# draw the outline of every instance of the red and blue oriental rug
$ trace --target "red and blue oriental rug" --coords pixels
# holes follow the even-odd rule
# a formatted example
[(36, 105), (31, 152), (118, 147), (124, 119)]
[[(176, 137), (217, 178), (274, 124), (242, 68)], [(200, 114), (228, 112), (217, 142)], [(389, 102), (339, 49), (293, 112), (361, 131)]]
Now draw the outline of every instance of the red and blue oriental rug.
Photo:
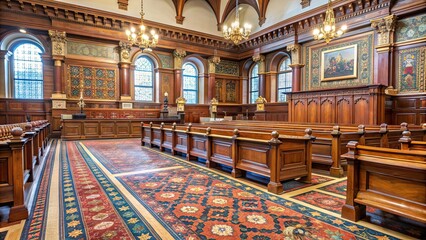
[(345, 198), (345, 179), (336, 179), (324, 176), (314, 175), (312, 184), (298, 184), (293, 181), (285, 183), (284, 188), (286, 192), (280, 195), (268, 193), (265, 186), (260, 186), (243, 179), (234, 179), (224, 172), (208, 169), (180, 158), (173, 157), (141, 146), (139, 139), (78, 141), (58, 142), (52, 147), (45, 168), (45, 173), (39, 188), (33, 211), (23, 232), (22, 239), (223, 239), (381, 239), (426, 239), (425, 226), (410, 222), (401, 222), (400, 219), (373, 209), (369, 209), (370, 221), (361, 221), (354, 223), (340, 218), (340, 210)]

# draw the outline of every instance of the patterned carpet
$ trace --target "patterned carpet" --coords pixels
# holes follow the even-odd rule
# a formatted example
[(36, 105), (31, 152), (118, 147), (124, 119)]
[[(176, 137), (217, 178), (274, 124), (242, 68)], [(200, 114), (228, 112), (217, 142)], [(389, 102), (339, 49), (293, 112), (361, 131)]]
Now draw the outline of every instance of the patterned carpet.
[(230, 177), (227, 173), (210, 169), (140, 146), (140, 139), (127, 139), (125, 140), (104, 140), (73, 142), (60, 142), (52, 148), (46, 163), (44, 177), (39, 188), (34, 210), (26, 224), (22, 239), (287, 239), (395, 239), (426, 238), (425, 226), (406, 221), (398, 223), (399, 218), (369, 208), (370, 222), (361, 221), (354, 223), (340, 218), (340, 210), (344, 200), (346, 180), (313, 175), (313, 184), (302, 184), (292, 181), (284, 183), (285, 194), (279, 195), (271, 194), (266, 191), (266, 187)]

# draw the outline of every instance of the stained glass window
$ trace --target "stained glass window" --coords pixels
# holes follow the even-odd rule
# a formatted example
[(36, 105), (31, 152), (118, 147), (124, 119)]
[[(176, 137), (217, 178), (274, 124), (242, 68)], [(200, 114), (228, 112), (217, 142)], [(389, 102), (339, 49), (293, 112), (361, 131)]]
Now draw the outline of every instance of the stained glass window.
[(277, 75), (278, 81), (278, 92), (277, 90), (278, 98), (278, 102), (283, 102), (287, 101), (287, 95), (284, 93), (291, 92), (292, 90), (292, 70), (289, 65), (290, 65), (290, 58), (286, 57), (281, 62), (279, 66), (279, 71)]
[(186, 100), (187, 103), (198, 103), (198, 72), (196, 66), (195, 66), (191, 63), (185, 63), (183, 66), (183, 96)]
[(14, 98), (31, 99), (43, 99), (43, 65), (40, 54), (43, 52), (39, 47), (34, 44), (30, 43), (23, 43), (16, 47), (13, 52), (14, 76)]
[(255, 103), (256, 100), (259, 96), (259, 83), (258, 68), (258, 64), (256, 64), (252, 69), (250, 75), (250, 81), (249, 96), (250, 100), (249, 98), (250, 103)]
[(154, 65), (151, 59), (145, 56), (143, 56), (138, 58), (135, 62), (135, 71), (134, 75), (135, 83), (134, 82), (135, 90), (135, 100), (148, 101), (153, 101), (154, 99), (153, 93), (154, 71)]

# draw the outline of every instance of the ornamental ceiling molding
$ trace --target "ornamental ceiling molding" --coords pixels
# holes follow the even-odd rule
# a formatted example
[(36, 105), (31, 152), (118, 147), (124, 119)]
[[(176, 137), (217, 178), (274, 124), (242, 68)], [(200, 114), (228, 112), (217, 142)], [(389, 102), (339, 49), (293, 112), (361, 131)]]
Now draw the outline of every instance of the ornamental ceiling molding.
[[(316, 26), (321, 23), (325, 16), (325, 11), (326, 5), (320, 7), (283, 21), (265, 29), (253, 35), (251, 39), (242, 43), (235, 48), (231, 42), (225, 40), (221, 37), (175, 27), (146, 20), (146, 24), (157, 31), (161, 39), (175, 42), (214, 48), (231, 52), (237, 52), (241, 53), (291, 37), (309, 32)], [(19, 14), (42, 15), (53, 19), (81, 24), (123, 32), (129, 25), (138, 23), (140, 19), (89, 8), (74, 5), (66, 3), (37, 0), (7, 0), (0, 2), (1, 11), (19, 12)], [(334, 9), (337, 22), (350, 20), (377, 10), (390, 7), (391, 0), (341, 0), (336, 5)], [(358, 18), (360, 22), (365, 25), (369, 25), (369, 19)]]
[[(302, 14), (283, 21), (259, 32), (252, 35), (251, 39), (240, 44), (239, 46), (240, 50), (244, 51), (257, 48), (295, 35), (295, 34), (299, 35), (309, 33), (318, 25), (324, 21), (326, 5), (315, 9), (314, 9)], [(336, 22), (347, 21), (380, 9), (386, 8), (390, 8), (391, 4), (391, 0), (341, 0), (334, 8)], [(370, 20), (361, 19), (361, 20), (365, 26), (370, 25)]]
[[(69, 22), (122, 32), (132, 24), (135, 25), (140, 22), (140, 18), (130, 17), (119, 14), (103, 11), (61, 2), (48, 2), (40, 0), (7, 0), (5, 1), (0, 1), (0, 5), (1, 11), (19, 12), (19, 14), (30, 15), (40, 15), (61, 21)], [(232, 43), (224, 39), (220, 36), (216, 36), (199, 32), (193, 31), (145, 20), (146, 25), (150, 26), (151, 29), (155, 29), (159, 34), (161, 39), (182, 43), (183, 42), (193, 45), (212, 47), (232, 52), (237, 50)], [(124, 38), (120, 40), (126, 40)]]

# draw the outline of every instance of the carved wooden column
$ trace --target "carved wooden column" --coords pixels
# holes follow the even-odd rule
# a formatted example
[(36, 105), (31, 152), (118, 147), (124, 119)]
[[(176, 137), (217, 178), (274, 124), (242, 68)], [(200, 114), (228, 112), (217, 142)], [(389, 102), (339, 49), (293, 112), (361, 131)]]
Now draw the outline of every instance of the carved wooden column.
[(53, 81), (53, 90), (52, 99), (65, 99), (66, 97), (62, 89), (65, 86), (64, 79), (61, 77), (64, 76), (64, 68), (63, 64), (65, 59), (67, 38), (65, 32), (60, 32), (56, 30), (49, 30), (49, 36), (52, 42), (52, 59), (54, 60)]
[(287, 46), (287, 52), (288, 50), (291, 54), (291, 60), (292, 64), (290, 66), (292, 69), (292, 92), (297, 92), (301, 90), (302, 70), (302, 69), (305, 65), (301, 63), (301, 45), (300, 45), (296, 43), (295, 44), (291, 44)]
[(396, 25), (396, 21), (397, 17), (394, 15), (390, 15), (381, 19), (371, 20), (371, 27), (377, 30), (377, 35), (378, 37), (376, 49), (378, 55), (377, 60), (378, 67), (374, 75), (374, 84), (382, 84), (386, 86), (393, 85), (392, 81), (393, 61), (393, 55), (394, 33)]
[[(266, 94), (266, 84), (265, 80), (266, 70), (265, 57), (266, 56), (257, 54), (258, 55), (256, 55), (252, 57), (253, 61), (257, 63), (258, 65), (259, 86), (259, 96), (260, 96), (264, 97)], [(270, 90), (271, 89), (267, 90), (270, 91)]]
[(173, 52), (174, 60), (174, 75), (175, 81), (174, 96), (181, 96), (183, 95), (182, 86), (182, 71), (183, 73), (182, 67), (183, 63), (182, 65), (183, 60), (186, 55), (186, 51), (182, 49), (177, 49)]
[(0, 76), (4, 76), (4, 80), (0, 85), (0, 98), (5, 98), (9, 97), (9, 86), (11, 77), (10, 68), (10, 57), (12, 56), (12, 52), (11, 52), (7, 50), (0, 50)]
[(130, 57), (131, 45), (125, 42), (120, 41), (119, 44), (120, 61), (119, 64), (119, 73), (120, 95), (120, 100), (131, 100), (130, 87), (130, 64), (131, 66)]
[(208, 59), (209, 68), (208, 71), (208, 85), (207, 90), (208, 88), (207, 101), (205, 102), (209, 103), (213, 98), (217, 98), (219, 96), (215, 96), (215, 89), (216, 91), (215, 84), (215, 80), (216, 64), (217, 66), (220, 62), (221, 61), (219, 56), (213, 56)]

